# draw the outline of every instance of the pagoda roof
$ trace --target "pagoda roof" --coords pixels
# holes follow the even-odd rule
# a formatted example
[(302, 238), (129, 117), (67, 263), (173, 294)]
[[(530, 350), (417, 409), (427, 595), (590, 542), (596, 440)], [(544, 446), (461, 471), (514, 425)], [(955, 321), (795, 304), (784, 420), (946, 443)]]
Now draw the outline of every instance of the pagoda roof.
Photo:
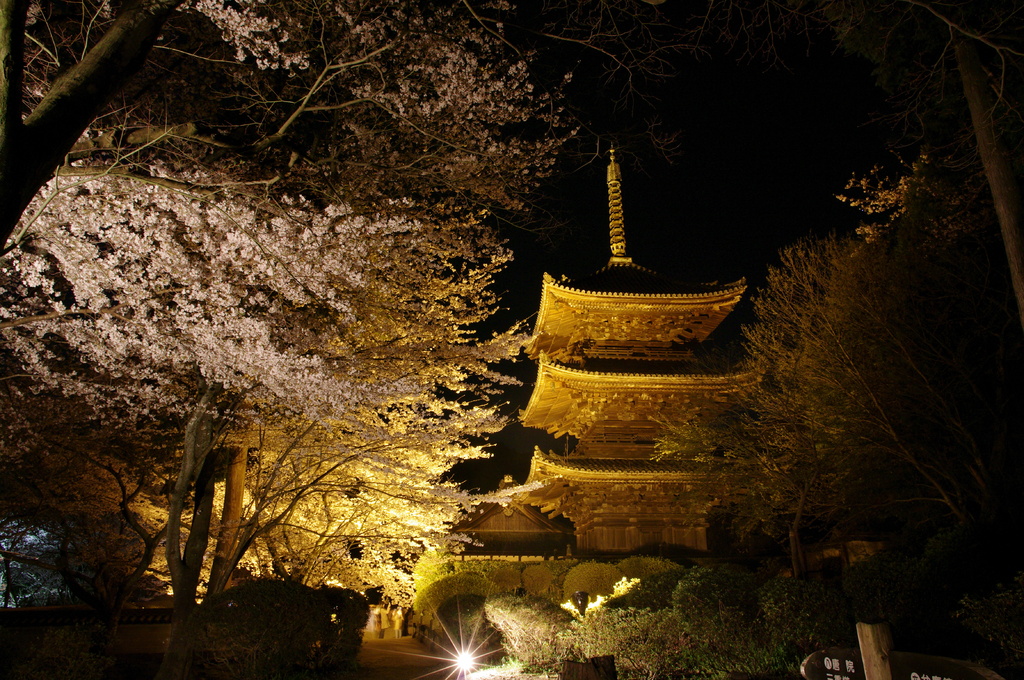
[[(557, 436), (568, 433), (581, 438), (596, 422), (613, 417), (620, 420), (647, 420), (658, 410), (666, 406), (695, 412), (726, 403), (729, 394), (736, 392), (753, 379), (750, 374), (726, 374), (597, 372), (569, 367), (553, 362), (543, 353), (539, 359), (537, 380), (529, 402), (521, 417), (524, 426), (541, 428)], [(657, 369), (662, 362), (649, 362), (650, 368)]]
[(631, 258), (621, 257), (613, 257), (606, 266), (591, 275), (573, 280), (563, 278), (560, 286), (566, 289), (597, 294), (606, 294), (698, 298), (736, 289), (742, 292), (746, 282), (742, 280), (721, 286), (717, 281), (705, 283), (689, 283), (676, 281), (647, 268), (634, 263)]
[(676, 282), (634, 263), (628, 258), (613, 258), (609, 265), (590, 276), (573, 281), (566, 279), (559, 281), (545, 274), (534, 338), (529, 348), (530, 355), (535, 356), (540, 352), (558, 352), (581, 340), (631, 340), (639, 342), (702, 342), (738, 304), (747, 286), (743, 280), (727, 284), (707, 283), (701, 284)]
[(557, 475), (562, 477), (583, 478), (592, 475), (602, 480), (620, 477), (637, 478), (641, 477), (646, 478), (654, 477), (661, 479), (671, 476), (691, 477), (704, 469), (700, 464), (689, 460), (658, 460), (627, 458), (596, 458), (548, 455), (537, 448), (531, 467), (530, 482), (541, 481), (540, 477)]

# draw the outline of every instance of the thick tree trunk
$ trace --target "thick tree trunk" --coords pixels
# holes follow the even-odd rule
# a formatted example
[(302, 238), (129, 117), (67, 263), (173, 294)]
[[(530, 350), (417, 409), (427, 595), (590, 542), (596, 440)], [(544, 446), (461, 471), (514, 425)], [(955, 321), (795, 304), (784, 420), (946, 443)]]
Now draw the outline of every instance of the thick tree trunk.
[(994, 120), (994, 106), (988, 90), (988, 80), (980, 62), (976, 47), (972, 41), (963, 38), (957, 41), (955, 51), (964, 91), (969, 107), (978, 150), (990, 188), (1001, 231), (1022, 328), (1024, 328), (1024, 226), (1021, 221), (1024, 213), (1019, 184), (1014, 174), (1008, 152), (999, 139)]
[[(167, 649), (155, 680), (186, 680), (191, 662), (191, 646), (186, 627), (188, 618), (194, 609), (204, 556), (208, 544), (214, 493), (214, 457), (211, 453), (216, 436), (214, 407), (221, 390), (216, 386), (204, 386), (186, 427), (182, 451), (182, 460), (177, 479), (169, 499), (166, 553), (173, 591), (173, 616)], [(182, 542), (183, 519), (187, 500), (193, 497), (193, 510), (187, 538)]]
[(53, 84), (43, 99), (22, 122), (21, 71), (25, 0), (0, 0), (0, 119), (0, 219), (0, 250), (4, 247), (17, 225), (22, 213), (37, 192), (53, 175), (75, 142), (111, 99), (142, 66), (167, 17), (184, 0), (130, 0), (123, 4), (115, 21), (79, 62), (64, 72)]
[(207, 594), (220, 592), (230, 585), (230, 577), (239, 558), (237, 554), (239, 526), (242, 514), (245, 486), (245, 478), (247, 454), (242, 447), (232, 447), (230, 451), (230, 457), (225, 482), (225, 493), (220, 525)]

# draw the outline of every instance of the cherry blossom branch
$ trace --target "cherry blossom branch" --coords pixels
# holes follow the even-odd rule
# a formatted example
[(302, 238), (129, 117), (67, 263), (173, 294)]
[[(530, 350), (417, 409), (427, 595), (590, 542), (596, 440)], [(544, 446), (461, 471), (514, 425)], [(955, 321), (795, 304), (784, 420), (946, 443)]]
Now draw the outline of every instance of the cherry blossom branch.
[(80, 309), (75, 309), (59, 311), (0, 322), (0, 330), (17, 327), (44, 321), (48, 321), (70, 316), (96, 316), (104, 314), (110, 314), (126, 320), (128, 320), (123, 317), (116, 314), (116, 310), (124, 306), (123, 302), (111, 307), (98, 310)]

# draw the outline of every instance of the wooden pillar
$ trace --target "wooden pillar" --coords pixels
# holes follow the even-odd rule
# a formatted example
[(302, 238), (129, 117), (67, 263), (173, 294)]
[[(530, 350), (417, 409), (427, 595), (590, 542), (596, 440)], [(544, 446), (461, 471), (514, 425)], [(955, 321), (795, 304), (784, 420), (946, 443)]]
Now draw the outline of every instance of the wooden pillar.
[(858, 640), (864, 667), (865, 680), (892, 680), (889, 660), (893, 645), (890, 627), (887, 623), (870, 624), (858, 622), (857, 627)]
[(586, 662), (563, 661), (562, 671), (559, 675), (559, 680), (617, 680), (617, 673), (614, 656), (601, 656), (591, 658)]

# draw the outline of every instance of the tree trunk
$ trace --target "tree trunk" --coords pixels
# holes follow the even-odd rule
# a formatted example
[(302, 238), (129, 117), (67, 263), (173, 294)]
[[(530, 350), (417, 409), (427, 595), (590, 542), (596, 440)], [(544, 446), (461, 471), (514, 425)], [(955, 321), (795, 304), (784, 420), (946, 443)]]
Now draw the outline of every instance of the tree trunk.
[[(166, 553), (173, 591), (173, 616), (167, 649), (155, 680), (183, 680), (187, 678), (191, 662), (191, 644), (186, 627), (189, 616), (195, 607), (204, 554), (208, 544), (214, 493), (214, 457), (211, 453), (215, 439), (215, 404), (221, 391), (218, 386), (203, 385), (200, 390), (201, 395), (186, 426), (182, 451), (182, 460), (177, 479), (169, 498)], [(192, 520), (183, 546), (182, 527), (186, 502), (190, 496), (194, 496)]]
[[(11, 176), (16, 171), (22, 133), (21, 122), (24, 27), (28, 4), (26, 0), (0, 0), (0, 178)], [(0, 206), (7, 200), (8, 187), (0, 185)], [(5, 237), (0, 242), (0, 251), (4, 247)]]
[(991, 191), (1007, 258), (1021, 325), (1024, 329), (1024, 232), (1022, 203), (1020, 188), (1013, 171), (1009, 155), (999, 138), (993, 117), (994, 106), (988, 91), (988, 81), (981, 65), (975, 44), (970, 40), (962, 38), (956, 42), (955, 53), (966, 99), (969, 107), (978, 150)]
[(123, 3), (114, 22), (78, 63), (74, 64), (57, 79), (35, 109), (22, 121), (21, 70), (25, 0), (0, 0), (0, 58), (3, 71), (0, 75), (0, 153), (0, 250), (4, 247), (17, 225), (22, 213), (37, 192), (52, 176), (78, 138), (114, 96), (144, 63), (166, 19), (184, 0), (133, 0)]
[(237, 550), (239, 528), (243, 507), (247, 453), (242, 447), (231, 447), (225, 482), (225, 493), (220, 526), (207, 594), (218, 593), (228, 587), (231, 575), (240, 556), (236, 554)]

